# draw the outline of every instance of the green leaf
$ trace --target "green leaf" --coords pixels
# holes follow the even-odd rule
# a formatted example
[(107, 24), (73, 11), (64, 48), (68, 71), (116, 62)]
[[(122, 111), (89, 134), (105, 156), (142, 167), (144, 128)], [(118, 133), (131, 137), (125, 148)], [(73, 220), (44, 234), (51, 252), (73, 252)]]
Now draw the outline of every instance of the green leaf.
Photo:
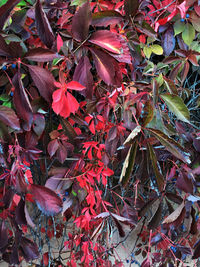
[(138, 145), (136, 140), (133, 145), (131, 145), (125, 160), (123, 164), (122, 172), (121, 173), (120, 179), (119, 181), (123, 184), (121, 185), (126, 186), (131, 176), (132, 171), (134, 166), (137, 149), (137, 147)]
[(187, 23), (185, 26), (185, 28), (183, 32), (182, 31), (182, 36), (183, 40), (185, 43), (185, 45), (186, 43), (189, 47), (190, 45), (194, 39), (195, 37), (195, 30), (193, 26), (191, 24)]
[(74, 0), (71, 2), (71, 6), (77, 5), (75, 6), (82, 6), (85, 2), (86, 4), (87, 0)]
[(178, 96), (173, 94), (161, 94), (160, 97), (164, 100), (168, 107), (171, 112), (174, 113), (179, 120), (189, 123), (190, 117), (189, 111), (187, 107), (184, 103), (182, 99)]
[(190, 154), (186, 152), (182, 146), (174, 140), (175, 139), (170, 138), (162, 132), (160, 130), (156, 130), (151, 128), (146, 128), (146, 130), (147, 130), (156, 137), (165, 148), (177, 158), (186, 163), (189, 164), (191, 163), (190, 156)]
[(163, 48), (159, 45), (155, 44), (151, 46), (151, 49), (154, 54), (158, 55), (162, 55), (163, 53)]
[(149, 154), (151, 161), (155, 176), (159, 191), (161, 192), (163, 188), (164, 184), (164, 179), (160, 171), (159, 170), (158, 166), (158, 162), (155, 152), (152, 147), (150, 143), (147, 143)]
[(146, 57), (149, 59), (152, 53), (152, 51), (151, 47), (149, 47), (145, 46), (143, 49), (143, 51)]
[(1, 0), (0, 5), (0, 7), (4, 5), (7, 1), (8, 0)]
[(185, 28), (185, 23), (180, 21), (181, 20), (177, 20), (174, 24), (174, 34), (175, 36), (183, 32)]

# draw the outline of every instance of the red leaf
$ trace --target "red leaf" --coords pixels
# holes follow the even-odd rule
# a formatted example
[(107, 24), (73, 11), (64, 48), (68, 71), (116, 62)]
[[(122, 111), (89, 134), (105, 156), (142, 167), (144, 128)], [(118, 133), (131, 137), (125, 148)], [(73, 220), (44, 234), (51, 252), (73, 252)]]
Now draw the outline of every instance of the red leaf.
[(118, 38), (117, 34), (111, 32), (106, 30), (101, 30), (94, 32), (91, 36), (89, 40), (89, 42), (90, 42), (99, 46), (106, 49), (107, 50), (111, 52), (116, 54), (120, 54), (124, 52), (123, 51), (121, 47), (121, 44)]
[(142, 262), (141, 267), (151, 267), (151, 265), (149, 259), (148, 258), (146, 259)]
[(20, 73), (16, 73), (12, 81), (15, 88), (13, 97), (13, 101), (16, 109), (16, 111), (19, 117), (23, 119), (26, 124), (24, 127), (25, 130), (29, 131), (31, 127), (33, 119), (32, 108), (29, 101), (28, 97), (26, 93), (23, 85), (21, 80)]
[(85, 96), (87, 98), (92, 98), (93, 90), (93, 77), (90, 71), (91, 67), (92, 67), (87, 56), (83, 56), (80, 60), (78, 65), (77, 65), (74, 73), (73, 80), (77, 81), (85, 86), (86, 89), (84, 90), (82, 90), (81, 94)]
[(86, 3), (81, 6), (75, 14), (72, 20), (72, 31), (73, 37), (77, 40), (82, 42), (83, 41), (88, 37), (89, 27), (90, 24), (92, 19), (92, 15), (89, 1), (86, 2)]
[(39, 253), (38, 249), (37, 244), (25, 237), (22, 237), (22, 238), (20, 242), (20, 246), (22, 254), (27, 262), (34, 260), (38, 258), (39, 258)]
[(20, 203), (19, 201), (17, 208), (16, 206), (15, 215), (15, 219), (17, 223), (17, 224), (22, 225), (26, 225), (27, 223), (25, 213), (25, 202), (21, 197)]
[(56, 42), (57, 40), (57, 51), (58, 53), (63, 45), (63, 41), (60, 35), (58, 33), (57, 37)]
[(48, 49), (43, 48), (39, 47), (28, 51), (28, 52), (24, 57), (29, 60), (40, 62), (52, 61), (54, 59), (60, 57), (56, 53)]
[(198, 259), (200, 256), (200, 240), (198, 240), (194, 246), (194, 250), (192, 259)]
[(10, 14), (13, 9), (20, 1), (21, 0), (8, 0), (7, 3), (0, 7), (0, 29), (1, 31), (3, 27)]
[(91, 24), (95, 26), (102, 26), (107, 27), (109, 25), (117, 24), (121, 22), (123, 19), (122, 15), (118, 12), (114, 10), (106, 10), (98, 12), (92, 14), (92, 20)]
[(86, 88), (84, 87), (86, 86), (84, 86), (78, 82), (76, 81), (72, 81), (68, 83), (67, 82), (66, 86), (68, 89), (77, 90), (75, 91), (80, 91)]
[(175, 16), (176, 16), (176, 15), (178, 12), (176, 8), (170, 15), (166, 17), (155, 22), (155, 31), (157, 32), (158, 29), (160, 25), (164, 25), (165, 24), (169, 21)]
[(1, 121), (10, 127), (16, 130), (20, 130), (20, 128), (19, 119), (15, 113), (11, 108), (4, 106), (0, 106), (0, 121)]
[(55, 84), (54, 86), (55, 80), (53, 76), (49, 70), (48, 72), (48, 70), (38, 66), (28, 65), (29, 71), (32, 78), (41, 95), (46, 101), (51, 103), (52, 101), (52, 94), (55, 88)]
[(51, 48), (52, 47), (55, 40), (55, 38), (52, 30), (46, 15), (41, 5), (40, 0), (37, 0), (35, 7), (35, 11), (36, 29), (37, 27), (38, 34), (43, 43), (49, 48)]
[(57, 195), (55, 192), (48, 188), (40, 185), (36, 185), (32, 184), (30, 188), (30, 190), (33, 195), (33, 197), (38, 207), (45, 215), (50, 216), (57, 214), (62, 211), (62, 201)]

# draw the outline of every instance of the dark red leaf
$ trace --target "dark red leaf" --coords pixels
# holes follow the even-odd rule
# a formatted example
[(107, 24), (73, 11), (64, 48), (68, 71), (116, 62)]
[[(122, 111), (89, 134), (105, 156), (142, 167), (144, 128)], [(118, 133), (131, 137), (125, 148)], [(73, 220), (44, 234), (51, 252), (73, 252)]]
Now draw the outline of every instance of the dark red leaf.
[(0, 108), (0, 121), (1, 121), (7, 125), (8, 126), (16, 130), (20, 130), (20, 128), (19, 119), (15, 113), (11, 108), (4, 106), (1, 105)]
[(139, 1), (137, 0), (125, 0), (124, 3), (124, 9), (127, 17), (131, 16), (135, 16), (135, 15), (137, 12), (139, 5)]
[(47, 149), (50, 156), (51, 157), (55, 154), (59, 147), (59, 144), (57, 139), (53, 139), (55, 140), (50, 141), (48, 145), (48, 148)]
[(114, 216), (113, 219), (115, 223), (119, 233), (120, 237), (124, 237), (125, 236), (125, 232), (124, 231), (121, 223), (120, 223)]
[(3, 197), (3, 201), (5, 209), (9, 208), (12, 202), (13, 198), (15, 194), (13, 190), (12, 189), (8, 189), (10, 190), (7, 190)]
[(162, 217), (162, 203), (160, 203), (158, 207), (158, 208), (155, 213), (152, 217), (148, 225), (148, 228), (151, 229), (156, 229), (159, 225), (161, 221)]
[(106, 26), (120, 23), (123, 19), (122, 15), (118, 12), (114, 10), (105, 10), (103, 11), (97, 12), (93, 14), (92, 15), (92, 20), (91, 24), (95, 26), (102, 26), (106, 27)]
[(39, 47), (40, 48), (35, 48), (31, 50), (28, 51), (24, 57), (29, 60), (40, 62), (52, 61), (54, 59), (59, 57), (60, 56), (56, 53), (48, 49), (43, 48)]
[(38, 66), (28, 65), (30, 74), (33, 80), (41, 95), (47, 102), (51, 103), (52, 101), (52, 95), (55, 88), (54, 82), (56, 81), (50, 71), (48, 71), (48, 70)]
[(44, 186), (31, 184), (33, 185), (30, 186), (30, 192), (31, 192), (36, 203), (38, 207), (45, 215), (50, 216), (56, 215), (62, 211), (62, 200), (58, 197), (56, 193), (50, 189)]
[(92, 15), (89, 1), (86, 2), (86, 3), (81, 6), (75, 14), (72, 20), (72, 31), (73, 37), (77, 40), (82, 42), (83, 41), (88, 37), (89, 27), (90, 24), (92, 19)]
[(164, 33), (162, 41), (162, 45), (165, 55), (169, 56), (173, 51), (175, 47), (175, 41), (174, 32), (172, 27), (169, 27), (165, 33)]
[(4, 39), (0, 34), (0, 56), (4, 56), (9, 57), (10, 55), (10, 53), (9, 48)]
[(37, 245), (37, 244), (30, 240), (25, 237), (22, 237), (21, 241), (20, 242), (20, 246), (22, 254), (26, 261), (28, 262), (36, 259), (39, 258), (39, 251)]
[(36, 26), (38, 33), (39, 36), (42, 41), (48, 48), (52, 48), (53, 45), (55, 40), (55, 37), (52, 30), (47, 17), (41, 5), (40, 0), (37, 0), (35, 7), (35, 14)]
[(7, 245), (8, 243), (8, 236), (7, 229), (5, 225), (5, 223), (3, 220), (0, 226), (0, 249), (1, 249)]
[(17, 224), (22, 225), (26, 225), (27, 223), (25, 213), (25, 202), (21, 197), (20, 203), (19, 201), (18, 205), (15, 210), (15, 219), (17, 223)]
[(32, 108), (30, 104), (29, 100), (21, 79), (20, 72), (16, 73), (14, 77), (13, 76), (13, 81), (12, 81), (15, 88), (13, 97), (13, 101), (16, 109), (16, 111), (19, 117), (23, 119), (25, 123), (24, 125), (24, 129), (28, 131), (30, 130), (32, 124), (33, 118)]
[(187, 174), (184, 171), (180, 172), (180, 173), (177, 179), (176, 184), (177, 188), (181, 189), (182, 190), (187, 193), (193, 194), (193, 184), (191, 179), (189, 178), (188, 178)]
[(105, 83), (109, 85), (121, 85), (121, 75), (119, 70), (118, 63), (110, 56), (104, 52), (100, 50), (93, 48), (89, 49), (91, 50), (95, 64), (97, 71), (98, 74)]
[(45, 128), (45, 119), (43, 115), (41, 114), (34, 114), (33, 119), (33, 130), (38, 136), (39, 138), (43, 132)]
[(194, 249), (193, 255), (192, 259), (198, 259), (200, 256), (200, 240), (197, 240), (199, 241), (195, 244)]
[(151, 265), (149, 259), (148, 258), (146, 259), (142, 262), (141, 267), (151, 267)]
[(7, 3), (0, 7), (0, 29), (1, 31), (3, 27), (10, 14), (13, 9), (20, 1), (21, 0), (8, 0)]
[(78, 81), (78, 82), (86, 87), (86, 89), (81, 91), (80, 93), (86, 97), (91, 99), (93, 94), (93, 77), (90, 71), (91, 67), (92, 67), (87, 56), (83, 56), (80, 60), (77, 66), (76, 67), (73, 78), (74, 81)]

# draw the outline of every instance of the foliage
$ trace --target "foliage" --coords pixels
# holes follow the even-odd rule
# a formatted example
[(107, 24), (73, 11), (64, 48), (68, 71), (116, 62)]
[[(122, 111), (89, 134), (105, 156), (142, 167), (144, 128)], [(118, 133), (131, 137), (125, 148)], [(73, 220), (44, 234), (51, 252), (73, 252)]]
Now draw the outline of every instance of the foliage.
[[(200, 37), (200, 6), (197, 0), (160, 1), (156, 0), (92, 0), (75, 0), (71, 1), (51, 0), (6, 0), (0, 4), (0, 198), (0, 250), (2, 260), (12, 265), (18, 265), (24, 260), (28, 262), (37, 262), (41, 266), (123, 266), (127, 263), (136, 263), (135, 256), (141, 255), (143, 259), (140, 266), (173, 266), (186, 261), (188, 257), (194, 261), (200, 257), (199, 223), (200, 149), (199, 75)], [(123, 242), (142, 223), (142, 227), (128, 258), (124, 259), (117, 258), (115, 250), (120, 243), (114, 244), (110, 238), (116, 228)], [(57, 238), (58, 247), (53, 249), (51, 240)], [(157, 253), (152, 249), (156, 245)], [(115, 257), (112, 262), (110, 256)]]

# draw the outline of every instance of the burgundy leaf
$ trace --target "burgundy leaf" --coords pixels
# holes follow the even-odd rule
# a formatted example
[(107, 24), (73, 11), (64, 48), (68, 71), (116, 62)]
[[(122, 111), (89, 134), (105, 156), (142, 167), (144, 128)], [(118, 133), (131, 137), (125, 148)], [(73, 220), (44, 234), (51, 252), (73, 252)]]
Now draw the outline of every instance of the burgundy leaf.
[(161, 221), (162, 217), (162, 203), (160, 203), (158, 207), (158, 208), (155, 213), (152, 217), (148, 225), (148, 228), (151, 229), (156, 229), (159, 225)]
[(63, 206), (62, 215), (72, 206), (73, 202), (71, 198), (69, 197), (68, 196), (64, 202), (63, 201)]
[(163, 36), (162, 45), (165, 55), (169, 56), (173, 51), (175, 47), (175, 41), (174, 32), (172, 27), (169, 27), (166, 32), (165, 32)]
[(93, 77), (90, 71), (91, 67), (92, 67), (87, 56), (83, 56), (80, 60), (78, 65), (77, 65), (74, 73), (73, 80), (78, 82), (86, 87), (86, 89), (81, 91), (80, 93), (86, 97), (91, 99), (93, 94)]
[(1, 121), (10, 127), (16, 130), (20, 130), (20, 128), (19, 119), (15, 113), (11, 108), (4, 106), (1, 105), (0, 108), (0, 121)]
[(184, 171), (180, 172), (180, 173), (177, 179), (176, 184), (177, 188), (181, 189), (182, 190), (187, 193), (193, 194), (193, 184), (191, 179), (189, 178), (188, 178), (187, 174)]
[(38, 207), (45, 215), (50, 216), (56, 215), (62, 211), (62, 201), (57, 195), (55, 192), (44, 186), (31, 184), (33, 185), (30, 186), (30, 191), (32, 194)]
[(15, 194), (13, 190), (12, 189), (8, 189), (10, 190), (7, 190), (3, 197), (4, 208), (6, 209), (9, 208), (12, 202), (13, 198)]
[(120, 225), (120, 223), (114, 216), (113, 219), (115, 223), (119, 233), (120, 237), (125, 237), (125, 233), (123, 228), (122, 225), (121, 223)]
[(17, 223), (17, 224), (22, 225), (26, 225), (27, 223), (25, 213), (25, 202), (21, 197), (20, 203), (19, 201), (18, 205), (15, 210), (15, 219)]
[(146, 259), (142, 262), (141, 267), (151, 267), (151, 265), (149, 259), (148, 258)]
[(92, 15), (89, 1), (86, 2), (86, 3), (81, 6), (75, 14), (72, 20), (72, 31), (73, 37), (77, 40), (81, 42), (85, 40), (88, 37), (89, 27), (90, 24), (92, 19)]
[(24, 210), (27, 223), (27, 224), (33, 228), (35, 227), (35, 225), (31, 218), (27, 209), (26, 205), (25, 204)]
[(0, 56), (4, 56), (9, 57), (10, 55), (10, 53), (9, 48), (4, 39), (0, 34)]
[(43, 43), (49, 48), (50, 48), (53, 46), (55, 39), (55, 37), (52, 30), (47, 17), (41, 5), (40, 0), (37, 0), (35, 7), (35, 14), (36, 26), (38, 33), (39, 36)]
[(55, 88), (54, 82), (56, 81), (50, 71), (48, 71), (48, 70), (38, 66), (28, 65), (30, 74), (33, 80), (41, 95), (46, 101), (51, 103), (52, 101), (52, 94)]
[(5, 223), (3, 220), (0, 226), (0, 249), (1, 249), (7, 245), (8, 243), (8, 236), (7, 229), (5, 225)]
[(134, 16), (137, 12), (139, 5), (139, 1), (137, 0), (125, 0), (124, 3), (124, 9), (127, 17), (132, 16)]
[(14, 7), (21, 1), (19, 0), (8, 0), (7, 3), (0, 7), (0, 30), (2, 30), (5, 23)]
[(29, 60), (40, 62), (52, 61), (54, 59), (59, 57), (60, 56), (56, 53), (48, 49), (43, 48), (39, 47), (40, 48), (35, 48), (31, 50), (28, 51), (24, 57)]
[(98, 74), (105, 83), (109, 85), (117, 85), (121, 84), (121, 73), (120, 75), (119, 70), (118, 63), (113, 58), (104, 52), (100, 50), (93, 48), (89, 49), (91, 50), (96, 68)]
[(43, 132), (45, 128), (45, 119), (43, 115), (41, 114), (34, 114), (33, 119), (33, 129), (35, 133), (36, 133), (39, 138)]
[(48, 145), (48, 148), (47, 149), (50, 156), (51, 157), (55, 154), (59, 147), (59, 144), (57, 139), (53, 139), (55, 140), (50, 141)]
[(198, 243), (197, 241), (194, 247), (194, 250), (192, 259), (198, 259), (200, 256), (200, 240), (198, 240)]
[(30, 240), (25, 237), (22, 237), (22, 238), (20, 242), (20, 246), (22, 254), (27, 262), (34, 260), (38, 258), (39, 258), (39, 251), (37, 245), (37, 244)]
[(21, 79), (20, 73), (16, 73), (14, 77), (13, 76), (13, 81), (12, 81), (15, 88), (13, 97), (13, 101), (16, 109), (16, 111), (19, 117), (23, 119), (26, 124), (24, 127), (25, 130), (29, 131), (31, 127), (33, 119), (32, 108), (31, 106), (27, 95)]
[(106, 10), (98, 12), (92, 14), (92, 20), (91, 24), (95, 26), (101, 26), (108, 27), (106, 26), (115, 24), (114, 25), (119, 23), (123, 20), (123, 16), (118, 12), (114, 10)]

